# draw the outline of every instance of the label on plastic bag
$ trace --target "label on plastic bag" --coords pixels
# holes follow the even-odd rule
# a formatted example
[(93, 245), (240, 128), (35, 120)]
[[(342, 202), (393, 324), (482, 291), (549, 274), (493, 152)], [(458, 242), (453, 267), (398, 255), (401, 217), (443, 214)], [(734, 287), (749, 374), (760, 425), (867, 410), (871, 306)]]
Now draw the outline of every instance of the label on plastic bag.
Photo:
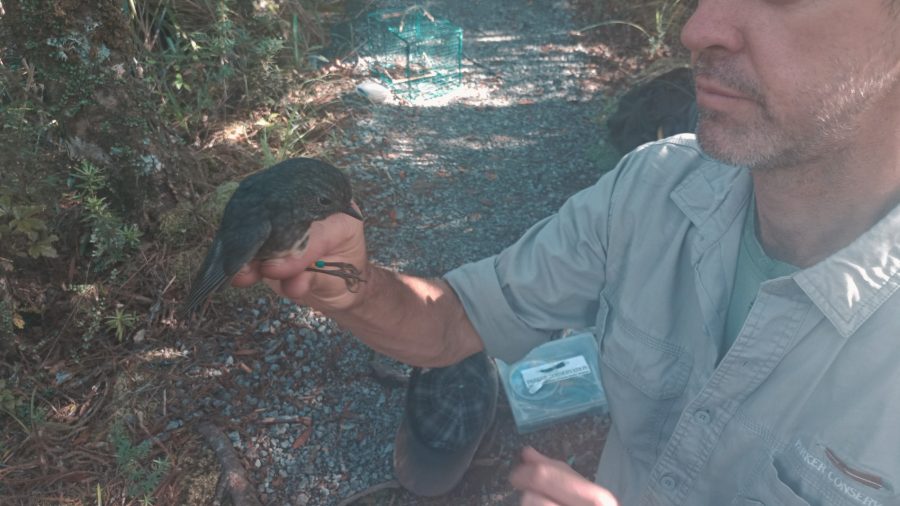
[(521, 374), (527, 389), (530, 394), (536, 393), (544, 384), (556, 382), (575, 377), (590, 374), (591, 370), (584, 357), (579, 355), (522, 370)]

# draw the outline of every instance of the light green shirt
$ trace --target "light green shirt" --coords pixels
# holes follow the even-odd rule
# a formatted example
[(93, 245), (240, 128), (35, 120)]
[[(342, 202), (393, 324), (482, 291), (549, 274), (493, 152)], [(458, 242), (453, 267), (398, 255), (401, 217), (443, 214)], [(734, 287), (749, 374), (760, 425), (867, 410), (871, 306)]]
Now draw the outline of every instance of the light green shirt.
[(851, 244), (816, 265), (762, 283), (733, 345), (720, 361), (728, 303), (732, 290), (743, 224), (753, 189), (748, 170), (723, 164), (704, 156), (691, 134), (649, 144), (635, 150), (593, 186), (574, 195), (554, 215), (536, 224), (520, 240), (494, 257), (464, 266), (446, 275), (491, 354), (511, 363), (561, 329), (594, 327), (600, 346), (600, 369), (612, 420), (596, 479), (613, 492), (623, 506), (817, 505), (900, 506), (900, 293), (900, 209), (895, 209)]
[(740, 331), (757, 295), (760, 285), (765, 281), (783, 276), (787, 276), (798, 270), (795, 266), (773, 259), (767, 255), (758, 239), (756, 231), (756, 217), (754, 200), (751, 195), (749, 208), (744, 219), (741, 240), (736, 267), (733, 287), (726, 315), (726, 321), (722, 356), (730, 348)]

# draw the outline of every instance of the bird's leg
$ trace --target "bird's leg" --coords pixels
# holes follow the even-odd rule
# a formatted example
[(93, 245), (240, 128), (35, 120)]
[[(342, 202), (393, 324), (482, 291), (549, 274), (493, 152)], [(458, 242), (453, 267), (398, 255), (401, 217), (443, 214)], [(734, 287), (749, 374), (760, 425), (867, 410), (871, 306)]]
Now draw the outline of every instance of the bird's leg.
[[(353, 265), (349, 263), (339, 262), (327, 262), (320, 260), (315, 263), (315, 267), (309, 267), (305, 270), (319, 273), (332, 275), (340, 277), (345, 280), (347, 287), (350, 292), (356, 293), (360, 282), (365, 282), (366, 280), (360, 277), (361, 272)], [(322, 269), (328, 267), (333, 269)]]

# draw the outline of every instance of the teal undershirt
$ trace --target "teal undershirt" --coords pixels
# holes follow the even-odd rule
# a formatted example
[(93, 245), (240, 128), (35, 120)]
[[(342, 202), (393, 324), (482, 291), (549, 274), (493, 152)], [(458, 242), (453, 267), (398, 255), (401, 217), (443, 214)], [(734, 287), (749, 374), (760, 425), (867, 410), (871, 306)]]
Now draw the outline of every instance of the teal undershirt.
[(756, 220), (755, 199), (751, 196), (751, 203), (744, 222), (732, 293), (726, 315), (726, 322), (723, 345), (721, 349), (720, 358), (729, 350), (739, 334), (757, 296), (761, 284), (765, 281), (779, 277), (790, 275), (799, 269), (795, 266), (773, 259), (766, 254), (758, 240), (756, 232)]

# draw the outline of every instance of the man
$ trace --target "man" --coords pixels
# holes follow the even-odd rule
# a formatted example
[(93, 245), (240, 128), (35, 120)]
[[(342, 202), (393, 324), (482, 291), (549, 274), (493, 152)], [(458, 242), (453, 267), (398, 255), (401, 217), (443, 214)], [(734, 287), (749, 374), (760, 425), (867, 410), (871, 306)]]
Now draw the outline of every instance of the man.
[[(303, 257), (247, 267), (233, 282), (241, 287), (264, 277), (281, 294), (324, 311), (377, 350), (415, 365), (448, 365), (484, 348), (492, 355), (514, 361), (560, 328), (596, 325), (602, 372), (613, 423), (594, 485), (564, 464), (526, 449), (510, 480), (522, 493), (522, 504), (724, 505), (795, 504), (900, 505), (900, 432), (895, 429), (900, 407), (900, 295), (900, 69), (900, 22), (896, 0), (702, 0), (681, 34), (693, 57), (700, 115), (697, 135), (676, 138), (638, 148), (595, 185), (572, 197), (557, 214), (541, 222), (499, 255), (452, 271), (442, 280), (425, 280), (388, 272), (368, 264), (360, 224), (339, 214), (313, 226), (315, 241)], [(369, 280), (358, 293), (348, 293), (342, 280), (303, 272), (317, 258), (355, 263)]]

